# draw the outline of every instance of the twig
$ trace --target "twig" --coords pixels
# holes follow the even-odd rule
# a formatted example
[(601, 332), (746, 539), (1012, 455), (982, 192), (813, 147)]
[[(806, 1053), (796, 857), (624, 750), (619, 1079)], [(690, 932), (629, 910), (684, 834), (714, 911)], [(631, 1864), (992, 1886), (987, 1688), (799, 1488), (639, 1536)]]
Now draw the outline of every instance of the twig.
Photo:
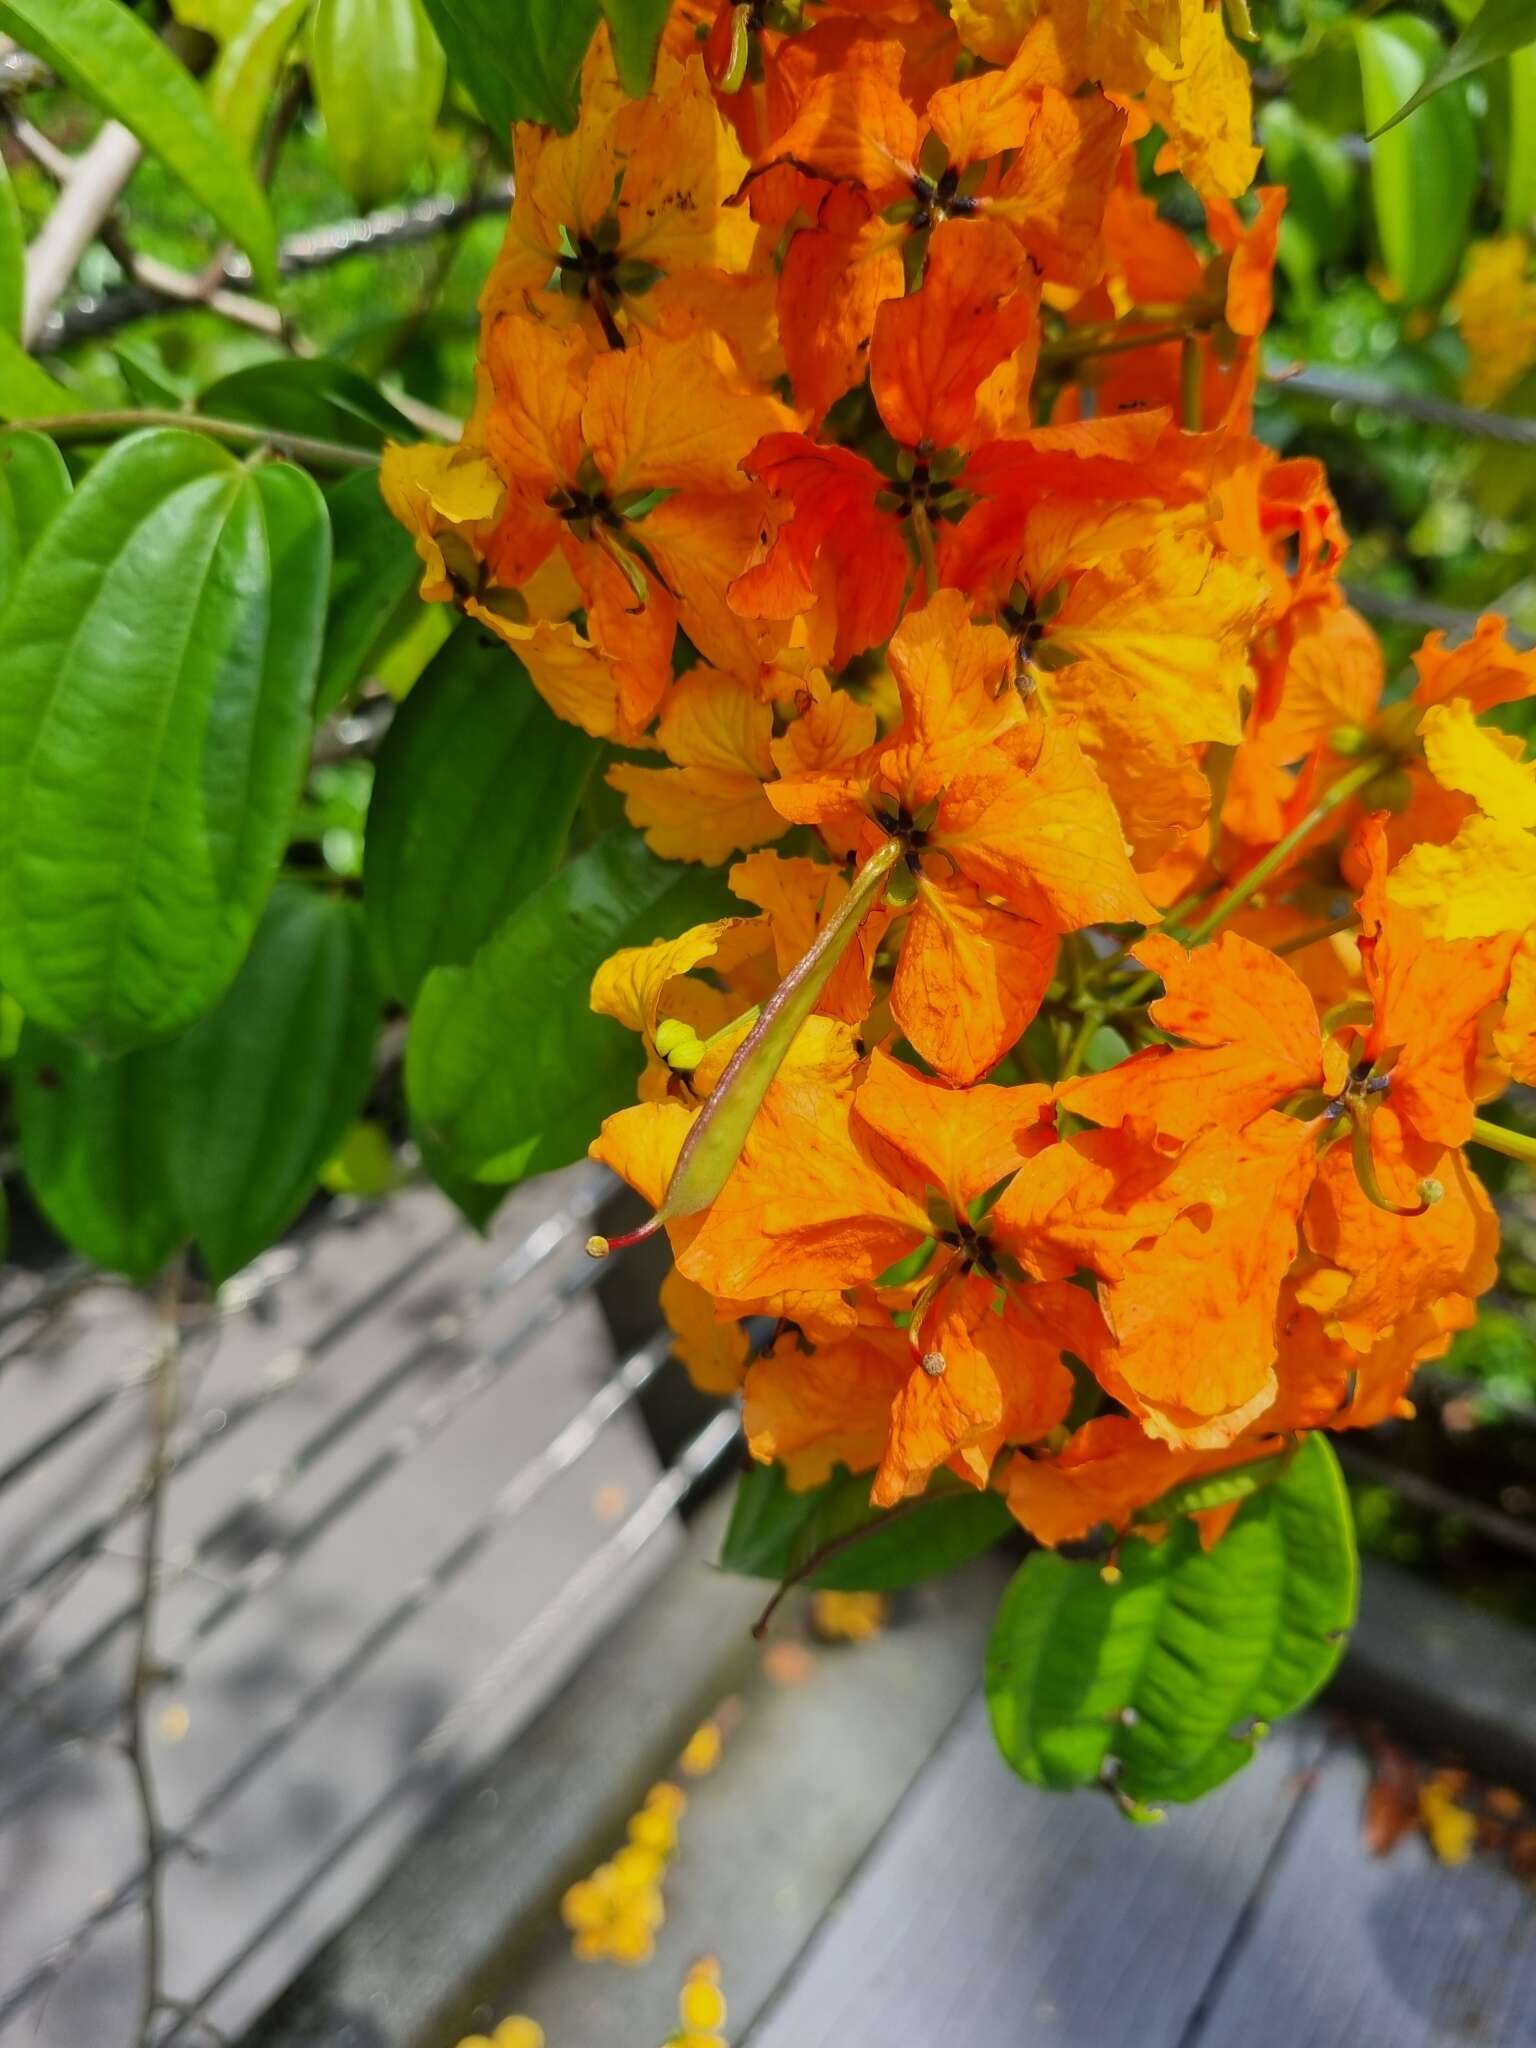
[(863, 1524), (826, 1542), (781, 1582), (752, 1627), (751, 1633), (758, 1641), (763, 1638), (775, 1612), (790, 1590), (811, 1578), (831, 1559), (896, 1521), (905, 1519), (922, 1508), (951, 1496), (942, 1494), (920, 1496), (901, 1502), (872, 1522)]
[(381, 457), (374, 451), (236, 421), (229, 421), (177, 410), (148, 408), (70, 414), (13, 422), (16, 427), (46, 433), (58, 441), (88, 441), (112, 438), (148, 427), (161, 426), (176, 427), (242, 446), (265, 446), (296, 461), (319, 467), (350, 469), (377, 469)]
[(283, 336), (284, 324), (280, 309), (265, 301), (233, 292), (222, 284), (223, 269), (221, 262), (208, 267), (201, 273), (186, 272), (157, 259), (135, 253), (115, 220), (105, 223), (100, 237), (130, 279), (174, 304), (202, 305), (237, 324), (275, 339)]
[(195, 2006), (187, 2002), (163, 1996), (159, 2002), (159, 2009), (176, 2017), (179, 2024), (170, 2038), (174, 2039), (182, 2026), (193, 2026), (218, 2048), (226, 2048), (230, 2038)]
[(144, 1477), (145, 1506), (136, 1638), (126, 1706), (126, 1751), (138, 1802), (144, 1849), (143, 1922), (144, 1985), (138, 2034), (139, 2048), (152, 2048), (156, 2016), (165, 2004), (160, 1982), (163, 1944), (161, 1875), (166, 1839), (149, 1754), (148, 1701), (156, 1676), (154, 1635), (161, 1571), (166, 1485), (170, 1468), (170, 1442), (177, 1413), (180, 1301), (185, 1269), (185, 1254), (174, 1259), (161, 1286), (161, 1311), (165, 1334), (151, 1387), (149, 1452)]
[(35, 343), (56, 303), (67, 288), (84, 254), (99, 234), (143, 155), (141, 145), (128, 129), (112, 120), (73, 164), (71, 174), (49, 216), (27, 251), (23, 341), (29, 347)]
[(35, 125), (20, 115), (13, 113), (10, 118), (11, 131), (16, 142), (40, 169), (61, 188), (71, 181), (77, 166), (77, 159), (59, 148)]
[[(497, 179), (481, 194), (458, 198), (441, 195), (288, 235), (279, 246), (279, 274), (290, 276), (323, 269), (359, 253), (374, 254), (428, 240), (474, 218), (504, 213), (513, 193), (510, 179)], [(83, 296), (50, 316), (36, 346), (40, 354), (74, 339), (112, 330), (156, 310), (163, 301), (143, 285), (128, 284), (103, 293)], [(225, 262), (221, 284), (249, 292), (253, 280), (248, 260), (236, 252)]]
[(261, 146), (256, 170), (257, 180), (264, 190), (269, 187), (275, 174), (282, 147), (308, 93), (308, 79), (304, 70), (297, 68), (291, 71), (271, 118)]

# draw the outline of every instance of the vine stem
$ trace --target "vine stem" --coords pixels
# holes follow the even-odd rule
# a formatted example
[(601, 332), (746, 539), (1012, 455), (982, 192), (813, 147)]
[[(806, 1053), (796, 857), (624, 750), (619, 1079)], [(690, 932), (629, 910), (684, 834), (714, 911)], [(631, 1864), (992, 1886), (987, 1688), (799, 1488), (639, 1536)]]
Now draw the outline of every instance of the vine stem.
[(376, 469), (382, 459), (375, 451), (248, 424), (168, 409), (137, 409), (74, 413), (15, 421), (12, 427), (46, 434), (58, 441), (85, 441), (110, 438), (151, 427), (177, 427), (238, 446), (269, 448), (296, 461), (322, 468)]
[(1536, 1166), (1536, 1137), (1513, 1131), (1485, 1119), (1475, 1118), (1472, 1125), (1471, 1141), (1488, 1149), (1530, 1165)]
[(154, 1637), (161, 1573), (166, 1487), (170, 1466), (170, 1442), (178, 1407), (180, 1305), (186, 1254), (179, 1254), (168, 1268), (160, 1291), (161, 1349), (150, 1384), (150, 1444), (143, 1485), (145, 1504), (134, 1653), (126, 1704), (127, 1724), (124, 1746), (135, 1789), (144, 1844), (143, 1987), (137, 2038), (140, 2048), (152, 2048), (157, 2016), (162, 2007), (163, 1907), (161, 1884), (165, 1837), (159, 1801), (150, 1758), (148, 1701), (156, 1676)]
[(774, 1614), (789, 1592), (812, 1577), (830, 1560), (896, 1521), (905, 1519), (934, 1500), (949, 1497), (945, 1495), (922, 1495), (899, 1503), (876, 1520), (840, 1534), (820, 1546), (795, 1570), (786, 1576), (776, 1589), (751, 1629), (754, 1639), (761, 1640), (765, 1635)]
[[(1285, 836), (1249, 870), (1188, 934), (1184, 942), (1190, 949), (1200, 944), (1253, 898), (1271, 877), (1280, 870), (1317, 827), (1390, 764), (1384, 756), (1372, 756), (1358, 763), (1325, 793)], [(1144, 973), (1115, 1000), (1116, 1011), (1138, 1007), (1160, 980), (1156, 974)]]

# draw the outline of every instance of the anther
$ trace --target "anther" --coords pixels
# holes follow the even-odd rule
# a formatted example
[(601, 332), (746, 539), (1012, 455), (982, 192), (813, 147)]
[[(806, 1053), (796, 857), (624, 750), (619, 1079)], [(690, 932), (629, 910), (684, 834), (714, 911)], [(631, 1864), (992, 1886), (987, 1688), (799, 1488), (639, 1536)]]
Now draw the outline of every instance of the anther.
[(923, 1371), (931, 1378), (938, 1378), (943, 1376), (947, 1369), (947, 1362), (943, 1353), (939, 1351), (931, 1351), (923, 1354), (921, 1361)]

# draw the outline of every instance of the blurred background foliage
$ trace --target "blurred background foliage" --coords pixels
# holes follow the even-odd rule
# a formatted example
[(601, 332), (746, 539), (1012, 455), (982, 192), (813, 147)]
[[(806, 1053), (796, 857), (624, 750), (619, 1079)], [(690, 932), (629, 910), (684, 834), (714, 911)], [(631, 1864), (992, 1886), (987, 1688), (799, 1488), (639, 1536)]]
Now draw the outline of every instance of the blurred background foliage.
[[(1400, 677), (1434, 607), (1498, 610), (1536, 637), (1536, 452), (1416, 417), (1401, 401), (1443, 401), (1536, 421), (1536, 39), (1447, 85), (1400, 125), (1375, 133), (1444, 62), (1479, 0), (1227, 0), (1252, 70), (1264, 179), (1290, 188), (1256, 429), (1278, 450), (1324, 461), (1354, 541), (1345, 580), (1376, 622)], [(478, 291), (498, 244), (510, 153), (444, 59), (422, 0), (172, 0), (217, 117), (255, 164), (283, 236), (434, 198), (472, 202), (446, 231), (399, 244), (365, 242), (340, 261), (284, 279), (277, 332), (260, 332), (201, 306), (171, 306), (92, 335), (85, 304), (131, 281), (109, 245), (95, 242), (81, 266), (63, 340), (48, 338), (50, 370), (102, 407), (206, 407), (370, 445), (389, 432), (450, 431), (471, 405)], [(1527, 1175), (1483, 1154), (1507, 1222), (1501, 1283), (1478, 1323), (1425, 1378), (1419, 1413), (1356, 1459), (1354, 1480), (1363, 1543), (1536, 1624), (1536, 1198)], [(101, 116), (67, 89), (26, 90), (24, 124), (0, 81), (0, 203), (30, 239), (58, 194), (27, 134), (74, 153), (89, 143)], [(289, 866), (356, 888), (373, 766), (360, 757), (316, 760)], [(220, 244), (195, 196), (149, 156), (128, 184), (118, 212), (133, 251), (189, 274), (219, 260)], [(366, 659), (366, 690), (402, 696), (440, 644), (446, 621), (410, 598), (409, 562)], [(390, 1171), (379, 1124), (361, 1125), (324, 1178), (330, 1188), (381, 1186)], [(1160, 181), (1160, 204), (1187, 229), (1202, 226), (1197, 197), (1173, 176)], [(1371, 1476), (1377, 1452), (1424, 1482), (1416, 1498)], [(1450, 1496), (1491, 1503), (1498, 1525), (1468, 1517)], [(0, 1070), (15, 1051), (0, 996)], [(1513, 21), (1536, 0), (1489, 0)], [(163, 28), (168, 10), (147, 0), (134, 11)], [(599, 790), (587, 831), (610, 822)], [(1528, 1532), (1529, 1546), (1511, 1548), (1505, 1521)], [(1503, 715), (1536, 729), (1536, 706)], [(285, 366), (265, 383), (250, 374), (270, 363)], [(1534, 1121), (1518, 1102), (1495, 1113)], [(322, 365), (305, 384), (298, 358)]]

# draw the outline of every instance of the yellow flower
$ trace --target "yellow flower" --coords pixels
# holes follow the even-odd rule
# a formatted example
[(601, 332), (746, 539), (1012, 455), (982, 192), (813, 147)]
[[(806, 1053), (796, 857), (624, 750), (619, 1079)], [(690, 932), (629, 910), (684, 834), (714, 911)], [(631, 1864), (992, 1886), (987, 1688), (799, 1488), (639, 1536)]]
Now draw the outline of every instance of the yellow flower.
[(723, 1751), (723, 1736), (719, 1724), (712, 1718), (706, 1720), (694, 1731), (679, 1760), (679, 1768), (692, 1777), (706, 1775), (718, 1767)]
[(502, 2020), (491, 2035), (477, 2034), (462, 2038), (456, 2048), (545, 2048), (545, 2036), (541, 2027), (531, 2019), (520, 2015), (513, 2015)]
[(1476, 1817), (1454, 1802), (1452, 1774), (1441, 1772), (1421, 1788), (1419, 1800), (1420, 1819), (1435, 1855), (1443, 1864), (1460, 1865), (1468, 1859), (1476, 1834)]
[(679, 1995), (680, 2030), (670, 2037), (667, 2048), (728, 2048), (722, 2032), (727, 2016), (727, 2004), (719, 1985), (719, 1964), (715, 1957), (703, 1957), (690, 1968)]
[(824, 1639), (857, 1642), (868, 1640), (878, 1634), (884, 1626), (887, 1614), (887, 1601), (883, 1594), (867, 1592), (817, 1591), (812, 1598), (812, 1624), (816, 1633)]
[(1514, 233), (1473, 244), (1452, 306), (1458, 316), (1470, 361), (1463, 392), (1471, 404), (1492, 406), (1536, 363), (1536, 278), (1530, 274), (1531, 247), (1524, 236)]

